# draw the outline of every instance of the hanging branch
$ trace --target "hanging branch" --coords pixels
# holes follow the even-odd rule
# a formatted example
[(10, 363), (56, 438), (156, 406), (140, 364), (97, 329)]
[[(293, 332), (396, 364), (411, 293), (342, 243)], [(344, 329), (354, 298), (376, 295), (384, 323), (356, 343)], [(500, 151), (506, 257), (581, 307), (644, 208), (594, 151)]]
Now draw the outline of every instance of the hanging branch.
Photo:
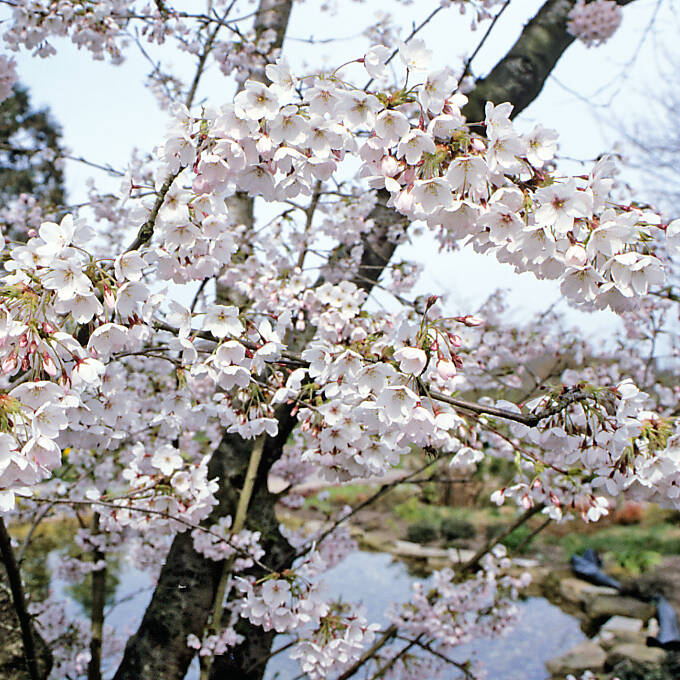
[(347, 521), (362, 509), (373, 503), (381, 496), (396, 486), (406, 483), (412, 482), (412, 478), (416, 476), (435, 463), (438, 459), (430, 460), (425, 464), (421, 466), (411, 473), (394, 481), (383, 484), (380, 488), (365, 500), (356, 506), (347, 514), (339, 518), (318, 537), (308, 544), (299, 549), (296, 558), (308, 553), (315, 545), (319, 545), (341, 524)]
[(443, 654), (433, 649), (432, 648), (429, 643), (423, 643), (418, 639), (412, 640), (403, 636), (396, 636), (398, 639), (409, 642), (414, 642), (416, 646), (421, 648), (436, 657), (455, 667), (463, 673), (466, 679), (470, 680), (474, 680), (475, 677), (469, 670), (466, 663), (458, 662)]
[[(542, 420), (557, 414), (573, 403), (585, 400), (592, 396), (583, 390), (576, 388), (568, 388), (554, 400), (552, 405), (532, 414), (525, 414), (485, 405), (449, 396), (433, 390), (427, 390), (427, 396), (436, 401), (446, 403), (462, 410), (481, 415), (489, 415), (520, 423), (532, 427), (536, 426)], [(280, 357), (301, 367), (309, 367), (309, 362), (303, 359), (300, 354), (283, 350)], [(218, 343), (218, 339), (209, 332), (191, 329), (190, 333), (192, 336)], [(158, 330), (163, 330), (179, 335), (179, 329), (163, 322), (155, 321), (153, 326)], [(252, 351), (256, 351), (260, 348), (256, 343), (246, 340), (238, 340), (242, 345)], [(281, 362), (277, 359), (274, 363)]]
[(371, 647), (365, 652), (361, 656), (352, 666), (340, 675), (336, 680), (347, 680), (351, 677), (383, 647), (393, 638), (395, 637), (398, 631), (397, 627), (395, 625), (391, 625)]
[[(495, 538), (489, 541), (481, 548), (475, 554), (472, 558), (458, 567), (458, 571), (462, 573), (472, 570), (477, 567), (482, 557), (488, 553), (502, 540), (543, 508), (544, 504), (537, 504), (524, 512), (518, 519)], [(398, 636), (398, 627), (394, 625), (390, 625), (385, 631), (379, 640), (374, 643), (355, 663), (340, 676), (337, 680), (346, 680), (352, 676), (384, 646), (392, 639)], [(418, 644), (420, 639), (416, 639), (412, 644)], [(402, 654), (406, 651), (402, 649)]]
[(26, 605), (25, 597), (19, 568), (15, 558), (10, 538), (4, 520), (0, 516), (0, 551), (7, 574), (15, 610), (20, 624), (26, 664), (31, 680), (42, 680), (38, 669), (35, 642), (32, 623)]
[[(232, 543), (230, 538), (219, 534), (202, 525), (187, 520), (182, 517), (174, 515), (164, 511), (146, 507), (139, 507), (131, 505), (120, 505), (110, 501), (60, 498), (45, 498), (33, 497), (32, 501), (38, 503), (48, 503), (52, 505), (59, 504), (73, 506), (99, 506), (111, 508), (115, 511), (123, 510), (162, 517), (182, 525), (190, 529), (202, 532), (226, 543), (238, 554), (245, 558), (253, 560), (256, 565), (268, 573), (274, 573), (271, 569), (255, 558), (246, 550)], [(86, 526), (79, 516), (81, 527)]]
[(397, 662), (401, 658), (406, 655), (411, 648), (419, 644), (420, 639), (424, 636), (421, 634), (416, 638), (407, 642), (409, 643), (400, 650), (381, 667), (376, 672), (371, 678), (371, 680), (377, 680), (385, 675)]

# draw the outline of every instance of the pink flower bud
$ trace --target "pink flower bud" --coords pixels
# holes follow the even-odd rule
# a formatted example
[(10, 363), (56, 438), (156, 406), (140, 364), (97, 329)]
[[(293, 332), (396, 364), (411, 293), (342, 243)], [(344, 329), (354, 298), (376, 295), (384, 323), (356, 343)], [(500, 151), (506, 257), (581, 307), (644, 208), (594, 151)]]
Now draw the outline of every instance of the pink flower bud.
[(14, 352), (2, 362), (2, 372), (6, 374), (13, 372), (16, 368), (18, 364), (18, 360), (17, 357), (16, 352)]
[(443, 360), (438, 362), (437, 367), (437, 371), (441, 378), (445, 380), (452, 378), (457, 374), (457, 370), (455, 364), (452, 362), (447, 360)]
[(106, 283), (103, 284), (104, 290), (104, 299), (105, 303), (109, 309), (113, 309), (115, 306), (115, 297), (113, 293)]
[(45, 351), (42, 355), (42, 367), (45, 373), (52, 377), (53, 377), (58, 373), (57, 368), (54, 362), (48, 353)]
[(588, 260), (586, 250), (579, 244), (574, 244), (568, 248), (565, 254), (565, 263), (569, 266), (577, 268), (581, 268), (585, 266)]
[(459, 322), (464, 324), (469, 327), (474, 327), (483, 325), (485, 323), (482, 318), (471, 315), (467, 315), (460, 317), (455, 317), (455, 320)]

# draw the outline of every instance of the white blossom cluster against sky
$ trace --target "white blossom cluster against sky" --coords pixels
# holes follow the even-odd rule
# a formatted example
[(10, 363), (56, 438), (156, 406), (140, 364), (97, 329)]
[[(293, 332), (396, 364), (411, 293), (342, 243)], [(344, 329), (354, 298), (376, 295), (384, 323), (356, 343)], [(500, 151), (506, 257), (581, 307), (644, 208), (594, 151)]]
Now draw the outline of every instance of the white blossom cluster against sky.
[[(632, 123), (648, 112), (648, 96), (663, 95), (663, 72), (674, 55), (668, 51), (680, 26), (674, 0), (637, 0), (625, 8), (623, 22), (614, 37), (601, 47), (587, 48), (579, 43), (573, 44), (559, 62), (539, 98), (518, 118), (518, 129), (529, 129), (537, 121), (560, 132), (560, 154), (575, 159), (590, 159), (616, 148), (621, 123)], [(119, 66), (93, 61), (66, 40), (54, 41), (58, 55), (44, 60), (22, 52), (15, 55), (21, 80), (28, 86), (35, 106), (49, 106), (64, 130), (64, 140), (73, 155), (124, 170), (133, 148), (149, 152), (159, 140), (168, 120), (140, 76), (150, 70), (149, 62), (135, 49), (128, 50), (125, 62)], [(357, 58), (368, 44), (360, 31), (377, 17), (393, 11), (404, 28), (402, 38), (437, 5), (420, 0), (405, 8), (386, 0), (320, 2), (304, 0), (295, 4), (284, 50), (296, 70)], [(402, 247), (428, 261), (417, 292), (425, 294), (436, 288), (450, 290), (450, 309), (457, 313), (470, 312), (498, 287), (510, 288), (510, 303), (520, 320), (560, 299), (559, 287), (552, 282), (538, 281), (529, 273), (516, 275), (510, 266), (468, 251), (431, 257), (435, 249), (427, 236), (416, 244)], [(460, 56), (470, 54), (482, 36), (488, 24), (471, 33), (453, 8), (439, 15), (419, 34), (433, 51), (432, 65), (455, 64)], [(472, 65), (475, 75), (484, 75), (515, 41), (522, 27), (543, 4), (543, 0), (513, 0)], [(75, 203), (86, 200), (88, 177), (95, 177), (98, 185), (116, 191), (117, 182), (83, 164), (68, 161), (66, 177), (70, 200)], [(232, 98), (233, 88), (213, 66), (198, 92), (216, 102)], [(569, 320), (606, 332), (619, 322), (607, 311), (590, 315), (569, 310)], [(171, 53), (169, 48), (158, 48), (149, 56), (165, 60), (189, 73), (193, 61), (184, 53)], [(195, 11), (204, 8), (201, 0), (181, 0), (170, 5)], [(312, 45), (306, 40), (312, 37), (321, 41), (338, 36), (341, 40)], [(335, 4), (337, 12), (323, 11), (325, 4)], [(639, 183), (636, 188), (645, 199), (645, 184)], [(0, 9), (0, 20), (7, 9)]]

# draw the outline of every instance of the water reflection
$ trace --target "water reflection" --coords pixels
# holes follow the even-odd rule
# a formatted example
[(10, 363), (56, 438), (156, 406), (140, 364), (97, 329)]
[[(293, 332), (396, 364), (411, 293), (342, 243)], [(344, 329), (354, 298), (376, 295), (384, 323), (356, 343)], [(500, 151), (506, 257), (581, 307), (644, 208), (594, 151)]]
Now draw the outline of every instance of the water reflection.
[[(546, 680), (545, 661), (556, 656), (585, 639), (577, 619), (566, 614), (543, 598), (529, 598), (520, 604), (521, 613), (517, 625), (504, 637), (476, 641), (459, 647), (452, 657), (459, 661), (470, 659), (483, 662), (489, 678), (502, 678), (506, 680)], [(327, 574), (326, 591), (330, 596), (351, 602), (362, 602), (366, 608), (368, 620), (387, 625), (384, 612), (391, 603), (409, 600), (413, 580), (422, 580), (410, 575), (405, 564), (392, 558), (389, 554), (357, 551)], [(118, 604), (108, 606), (106, 622), (123, 638), (135, 631), (151, 597), (153, 585), (147, 574), (122, 561), (111, 570), (117, 579), (114, 599)], [(75, 589), (65, 582), (52, 578), (50, 584), (53, 594), (63, 601), (69, 614), (82, 617), (84, 601), (79, 588)], [(274, 657), (268, 665), (264, 680), (290, 680), (300, 674), (299, 665), (286, 657), (285, 652), (279, 657)], [(193, 663), (186, 680), (198, 680), (198, 663)], [(106, 670), (113, 670), (119, 659), (107, 659)], [(279, 636), (273, 646), (278, 647), (287, 640), (286, 636)], [(52, 553), (49, 566), (54, 565), (57, 555)]]

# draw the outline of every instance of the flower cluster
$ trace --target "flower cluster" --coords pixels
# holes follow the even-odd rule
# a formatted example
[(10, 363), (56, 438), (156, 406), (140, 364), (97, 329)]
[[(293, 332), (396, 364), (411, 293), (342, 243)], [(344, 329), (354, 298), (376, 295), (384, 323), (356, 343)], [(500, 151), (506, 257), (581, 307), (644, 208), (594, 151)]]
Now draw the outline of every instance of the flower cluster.
[(187, 639), (187, 646), (198, 651), (199, 656), (215, 656), (223, 654), (231, 647), (238, 645), (244, 640), (243, 636), (237, 633), (233, 627), (231, 626), (222, 629), (219, 633), (206, 636), (202, 641), (194, 634), (190, 634)]
[(569, 12), (567, 28), (569, 32), (580, 40), (587, 46), (600, 45), (607, 41), (617, 30), (622, 20), (622, 12), (616, 0), (596, 0), (587, 3), (583, 0), (579, 0)]
[(413, 638), (424, 636), (435, 643), (443, 652), (478, 636), (500, 634), (511, 623), (517, 612), (512, 602), (517, 596), (517, 589), (528, 584), (530, 578), (526, 574), (517, 579), (502, 574), (510, 565), (510, 561), (506, 556), (504, 546), (496, 546), (493, 553), (485, 557), (483, 568), (473, 578), (460, 583), (455, 583), (453, 570), (449, 568), (435, 572), (432, 577), (433, 585), (427, 591), (421, 582), (414, 583), (412, 600), (391, 610), (390, 617), (399, 630)]
[(256, 625), (261, 626), (265, 631), (274, 630), (280, 633), (306, 626), (316, 627), (329, 612), (328, 604), (319, 591), (318, 586), (298, 579), (292, 574), (287, 578), (270, 578), (261, 583), (255, 583), (244, 578), (236, 578), (236, 587), (242, 596), (235, 604), (236, 611)]
[[(221, 561), (236, 555), (232, 568), (234, 572), (239, 573), (253, 566), (255, 560), (261, 559), (265, 553), (259, 544), (260, 532), (254, 532), (243, 530), (237, 534), (232, 534), (229, 530), (232, 524), (232, 519), (229, 515), (221, 519), (207, 531), (196, 529), (192, 531), (192, 535), (195, 550), (212, 560)], [(219, 536), (225, 536), (221, 541)]]
[(373, 641), (375, 637), (375, 633), (379, 628), (378, 624), (369, 624), (366, 618), (364, 606), (353, 607), (351, 613), (349, 605), (335, 603), (327, 615), (322, 617), (317, 628), (311, 635), (302, 637), (291, 653), (291, 658), (299, 660), (301, 671), (314, 680), (323, 680), (333, 674), (341, 672), (353, 664)]

